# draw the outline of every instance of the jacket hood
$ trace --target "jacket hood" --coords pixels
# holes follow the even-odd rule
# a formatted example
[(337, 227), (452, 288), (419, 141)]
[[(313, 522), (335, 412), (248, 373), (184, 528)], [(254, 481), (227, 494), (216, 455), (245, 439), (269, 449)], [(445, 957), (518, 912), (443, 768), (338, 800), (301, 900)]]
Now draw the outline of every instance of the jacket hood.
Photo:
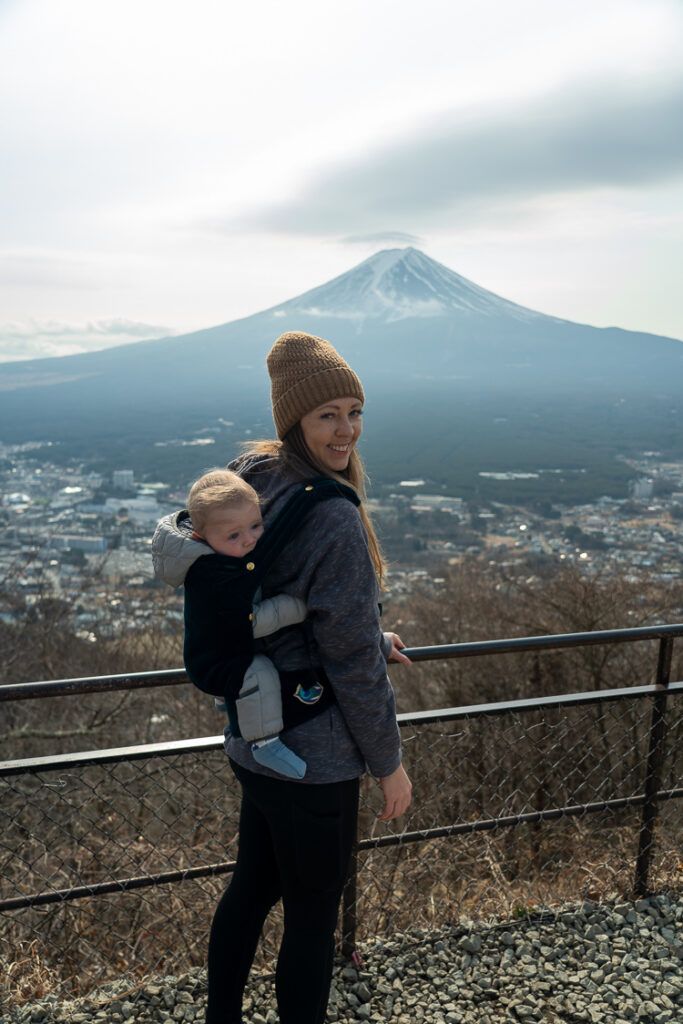
[(162, 518), (157, 525), (152, 542), (152, 554), (155, 577), (176, 588), (183, 584), (187, 573), (194, 562), (200, 557), (213, 554), (212, 550), (206, 543), (193, 539), (191, 523), (188, 510), (180, 510)]
[[(152, 552), (155, 577), (176, 588), (182, 585), (191, 566), (199, 557), (214, 553), (207, 544), (193, 539), (191, 522), (188, 510), (180, 510), (165, 517), (159, 521), (152, 542)], [(307, 476), (298, 475), (282, 465), (280, 461), (272, 456), (257, 454), (246, 454), (230, 462), (228, 468), (236, 472), (255, 488), (259, 495), (266, 528), (282, 506), (293, 486), (315, 475), (314, 471)]]

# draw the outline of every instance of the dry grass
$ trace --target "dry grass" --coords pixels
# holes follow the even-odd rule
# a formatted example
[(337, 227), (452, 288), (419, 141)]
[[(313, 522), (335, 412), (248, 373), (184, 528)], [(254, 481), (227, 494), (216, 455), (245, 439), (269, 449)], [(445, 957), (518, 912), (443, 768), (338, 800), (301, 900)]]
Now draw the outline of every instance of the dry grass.
[[(7, 778), (2, 781), (3, 840), (0, 871), (7, 897), (233, 859), (237, 832), (237, 794), (221, 750), (204, 756), (181, 756)], [(358, 941), (454, 922), (508, 920), (544, 909), (552, 913), (580, 899), (606, 900), (631, 894), (641, 811), (575, 817), (362, 853), (359, 857)], [(409, 831), (641, 793), (650, 722), (650, 703), (625, 701), (613, 705), (459, 721), (404, 731), (404, 757), (415, 786), (413, 809), (399, 827)], [(9, 912), (0, 920), (0, 995), (18, 1004), (49, 994), (81, 995), (122, 977), (134, 987), (148, 977), (181, 972), (204, 962), (210, 916), (226, 880), (218, 877)], [(564, 572), (551, 580), (491, 578), (486, 565), (467, 563), (446, 572), (448, 596), (419, 595), (411, 604), (391, 605), (385, 628), (397, 627), (407, 642), (442, 643), (495, 636), (595, 629), (677, 619), (681, 592), (615, 581), (585, 580)], [(402, 711), (467, 705), (534, 695), (602, 689), (652, 681), (657, 647), (649, 644), (429, 664), (393, 673)], [(1, 738), (7, 758), (215, 734), (222, 727), (208, 700), (187, 686), (154, 691), (20, 702), (8, 709)], [(0, 653), (8, 655), (17, 681), (160, 668), (179, 663), (179, 638), (166, 630), (161, 602), (157, 629), (90, 649), (64, 633), (61, 609), (47, 603), (19, 631), (1, 630)], [(663, 804), (651, 871), (652, 888), (681, 890), (683, 823), (678, 800)], [(683, 775), (683, 721), (679, 701), (671, 700), (663, 787), (680, 786)], [(281, 914), (273, 914), (259, 956), (260, 969), (269, 969), (280, 937)], [(360, 836), (377, 835), (376, 790), (368, 784), (360, 822)], [(677, 655), (672, 677), (680, 677), (682, 659)]]
[(0, 956), (0, 1005), (20, 1004), (42, 998), (61, 989), (62, 983), (59, 970), (44, 959), (42, 955), (42, 943), (37, 938), (29, 941), (17, 941), (12, 950), (12, 959)]
[[(540, 912), (555, 913), (580, 900), (603, 901), (631, 897), (640, 812), (632, 811), (617, 815), (595, 815), (589, 818), (569, 818), (538, 827), (527, 826), (361, 852), (359, 857), (357, 941), (362, 944), (417, 928), (427, 930), (447, 925), (483, 926)], [(7, 999), (19, 1004), (54, 992), (62, 996), (82, 996), (110, 981), (124, 979), (133, 988), (150, 977), (180, 973), (204, 963), (210, 919), (226, 878), (212, 878), (93, 898), (6, 915), (3, 938), (5, 951), (2, 991)], [(683, 822), (670, 806), (658, 832), (651, 873), (653, 888), (682, 891), (683, 867), (680, 858)], [(283, 924), (279, 911), (272, 915), (257, 961), (259, 972), (271, 970)]]

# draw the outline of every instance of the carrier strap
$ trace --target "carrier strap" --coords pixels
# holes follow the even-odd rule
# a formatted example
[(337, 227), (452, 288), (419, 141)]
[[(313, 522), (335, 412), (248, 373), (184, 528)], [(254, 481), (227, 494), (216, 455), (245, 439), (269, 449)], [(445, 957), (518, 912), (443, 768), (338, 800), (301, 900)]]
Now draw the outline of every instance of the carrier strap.
[(306, 518), (315, 503), (337, 497), (343, 497), (349, 500), (356, 506), (360, 506), (360, 499), (352, 488), (325, 477), (318, 477), (303, 483), (298, 487), (284, 505), (251, 552), (242, 559), (247, 570), (254, 573), (254, 579), (262, 580), (271, 564), (303, 526)]

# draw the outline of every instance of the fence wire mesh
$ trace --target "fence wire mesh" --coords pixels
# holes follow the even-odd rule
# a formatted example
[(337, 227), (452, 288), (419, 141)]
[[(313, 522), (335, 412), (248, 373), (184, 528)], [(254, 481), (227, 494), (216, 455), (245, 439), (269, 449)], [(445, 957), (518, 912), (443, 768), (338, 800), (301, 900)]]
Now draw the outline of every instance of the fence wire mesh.
[(221, 890), (223, 881), (212, 877), (134, 889), (126, 888), (164, 874), (233, 861), (237, 834), (237, 796), (222, 749), (196, 754), (179, 754), (9, 776), (2, 780), (2, 856), (3, 899), (32, 895), (65, 893), (72, 887), (94, 887), (114, 883), (115, 891), (11, 911), (4, 918), (5, 941), (20, 952), (31, 944), (33, 969), (37, 957), (43, 960), (46, 972), (76, 994), (124, 973), (132, 978), (142, 974), (176, 970), (203, 961), (205, 950), (208, 908)]
[[(359, 853), (358, 934), (361, 939), (417, 926), (427, 928), (467, 920), (484, 924), (559, 907), (563, 902), (583, 898), (598, 899), (632, 891), (641, 820), (644, 771), (649, 745), (651, 700), (634, 700), (585, 706), (541, 709), (497, 717), (470, 718), (404, 730), (404, 759), (415, 788), (415, 803), (401, 823), (401, 832), (418, 833), (450, 824), (454, 834), (388, 848), (362, 843)], [(655, 889), (682, 881), (677, 851), (683, 836), (683, 816), (673, 800), (657, 829), (657, 854), (649, 882)], [(361, 839), (377, 839), (378, 795), (366, 789), (361, 811)], [(683, 771), (679, 748), (671, 744), (662, 789), (680, 787)], [(671, 734), (680, 729), (680, 700), (670, 705)], [(381, 832), (399, 832), (392, 824)]]
[[(371, 781), (364, 782), (359, 820), (357, 894), (353, 910), (357, 923), (356, 941), (361, 947), (381, 937), (409, 944), (414, 934), (451, 925), (489, 927), (539, 914), (557, 916), (568, 901), (609, 899), (632, 892), (651, 730), (653, 698), (634, 695), (625, 699), (560, 706), (541, 701), (532, 710), (464, 714), (449, 720), (403, 724), (404, 759), (414, 785), (414, 803), (405, 818), (386, 827), (377, 821), (381, 794)], [(133, 986), (144, 978), (179, 972), (204, 962), (209, 919), (236, 855), (239, 796), (220, 744), (210, 749), (158, 753), (145, 758), (79, 765), (67, 761), (49, 769), (5, 773), (1, 778), (0, 849), (1, 901), (17, 901), (40, 894), (46, 899), (27, 906), (6, 905), (0, 921), (6, 989), (13, 1000), (31, 997), (40, 984), (53, 992), (80, 995), (122, 976)], [(679, 888), (682, 879), (683, 804), (676, 799), (662, 800), (649, 879), (652, 888)], [(683, 788), (683, 706), (680, 691), (669, 697), (666, 752), (660, 790), (669, 791)], [(280, 919), (277, 913), (271, 918), (259, 957), (260, 970), (268, 970), (278, 943)], [(427, 837), (429, 829), (448, 830), (449, 834)], [(177, 879), (178, 871), (202, 875)]]

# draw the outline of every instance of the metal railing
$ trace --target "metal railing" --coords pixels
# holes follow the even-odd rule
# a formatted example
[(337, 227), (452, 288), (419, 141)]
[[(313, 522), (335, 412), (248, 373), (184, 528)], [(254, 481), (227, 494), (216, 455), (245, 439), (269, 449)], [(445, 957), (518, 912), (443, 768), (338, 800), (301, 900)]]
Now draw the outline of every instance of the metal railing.
[[(633, 892), (642, 894), (651, 886), (656, 827), (663, 807), (683, 797), (683, 753), (677, 744), (666, 745), (667, 727), (681, 728), (680, 703), (671, 715), (670, 700), (683, 695), (683, 682), (669, 682), (674, 638), (683, 636), (683, 624), (406, 649), (415, 662), (659, 640), (654, 684), (465, 706), (399, 715), (405, 756), (419, 796), (402, 832), (391, 827), (375, 836), (377, 800), (372, 789), (366, 789), (359, 816), (359, 836), (342, 905), (342, 951), (349, 957), (368, 916), (367, 932), (375, 935), (422, 912), (406, 912), (403, 898), (409, 889), (415, 902), (437, 900), (451, 917), (464, 907), (471, 915), (476, 895), (459, 890), (461, 875), (477, 882), (482, 905), (481, 863), (489, 863), (500, 894), (505, 884), (520, 898), (525, 855), (540, 878), (571, 843), (595, 847), (600, 866), (614, 872), (615, 836), (629, 824), (637, 831), (638, 839), (632, 861)], [(0, 787), (4, 789), (0, 829), (4, 891), (0, 900), (9, 940), (23, 941), (20, 913), (27, 915), (25, 937), (38, 940), (46, 929), (80, 960), (107, 927), (107, 942), (123, 942), (133, 950), (132, 960), (144, 961), (174, 916), (151, 906), (145, 893), (158, 888), (196, 885), (200, 881), (231, 873), (235, 860), (219, 855), (226, 847), (235, 849), (237, 803), (226, 813), (226, 787), (221, 775), (222, 738), (212, 737), (0, 762)], [(0, 702), (175, 685), (186, 678), (182, 670), (0, 686)], [(113, 896), (138, 893), (135, 929), (126, 932), (127, 924), (110, 899), (105, 911), (75, 912), (80, 922), (75, 930), (56, 917), (70, 906), (95, 908)], [(539, 826), (551, 823), (581, 829), (573, 838), (566, 833), (546, 850)], [(448, 845), (430, 858), (411, 858), (411, 850), (424, 843)], [(679, 816), (670, 828), (674, 850), (683, 834)], [(523, 834), (525, 839), (508, 850), (504, 838)], [(205, 892), (197, 896), (206, 930)], [(188, 947), (190, 958), (201, 959), (194, 947)], [(200, 863), (188, 863), (188, 850)]]

